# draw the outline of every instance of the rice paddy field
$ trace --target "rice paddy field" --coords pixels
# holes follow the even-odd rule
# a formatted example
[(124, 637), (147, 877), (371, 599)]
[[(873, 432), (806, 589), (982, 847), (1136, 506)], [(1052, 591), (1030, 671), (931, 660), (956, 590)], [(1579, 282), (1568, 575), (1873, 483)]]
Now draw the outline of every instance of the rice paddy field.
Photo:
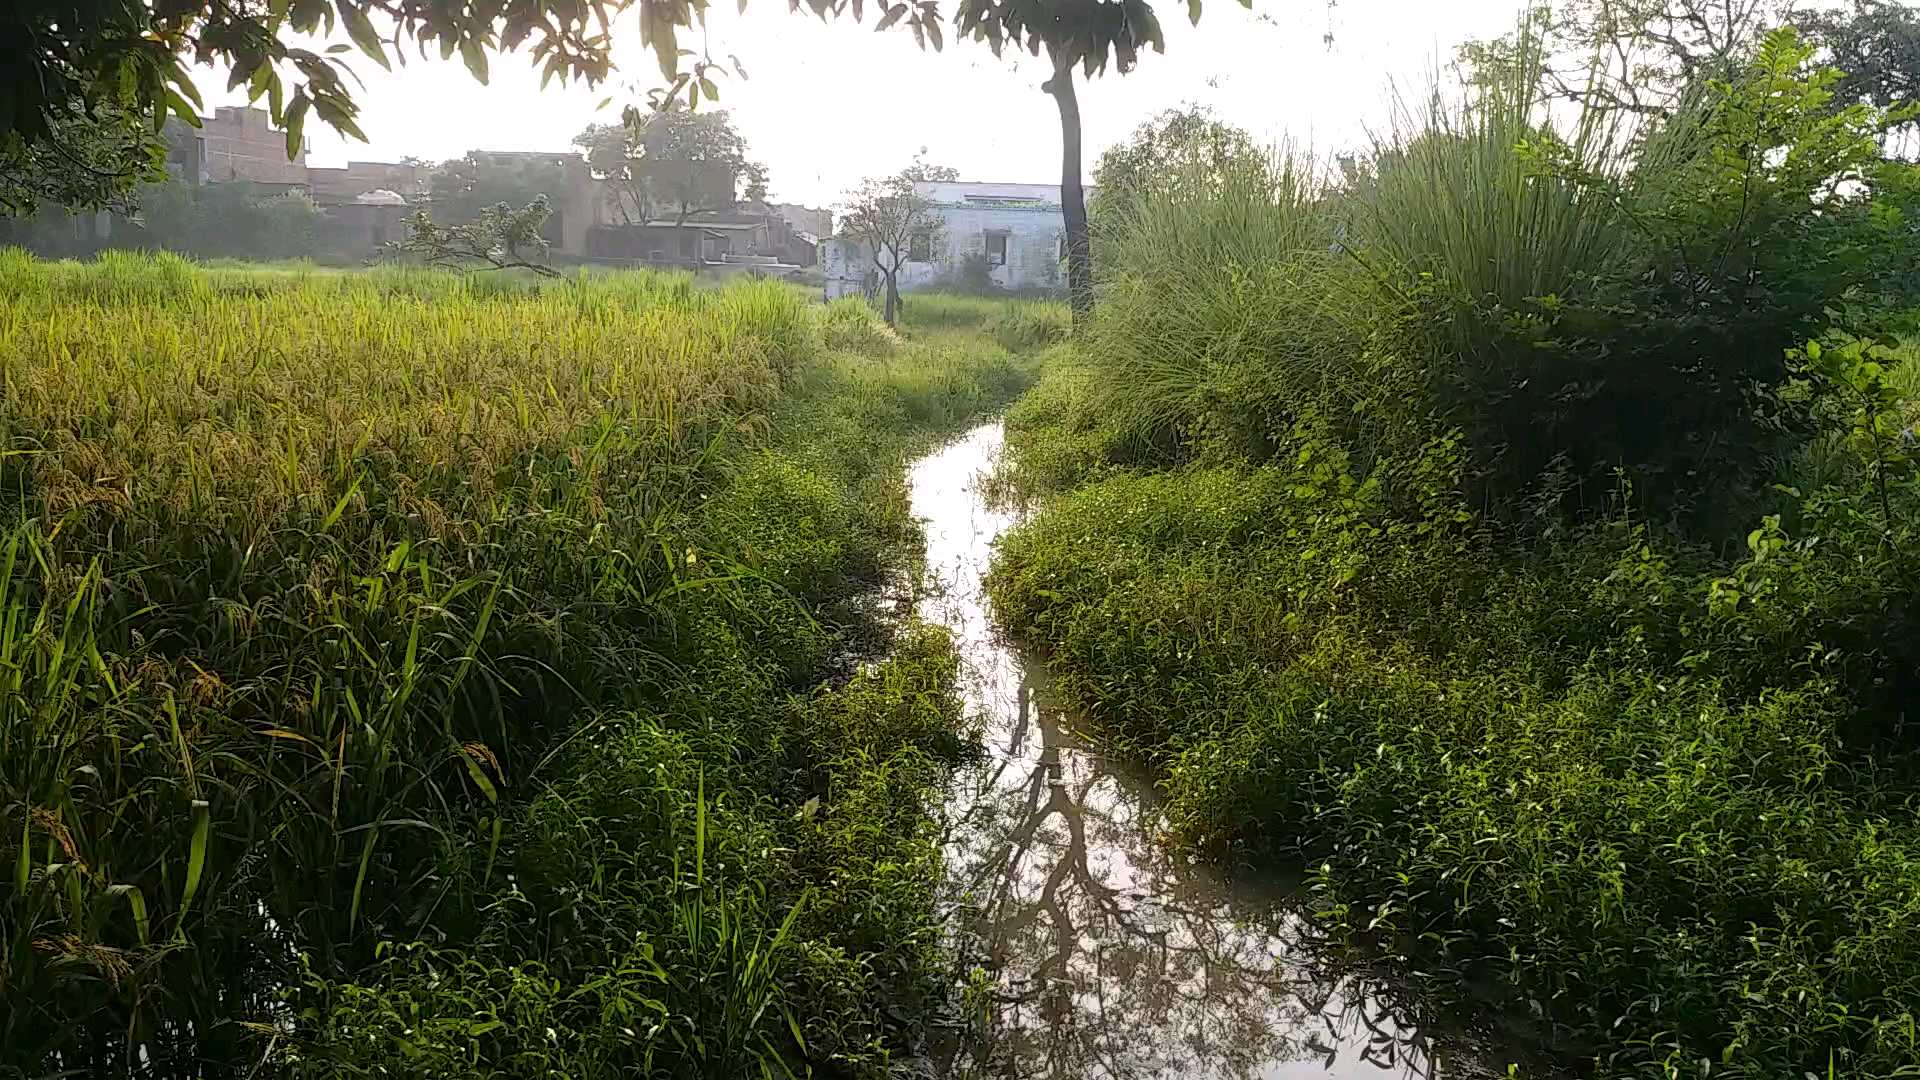
[(555, 284), (401, 270), (343, 273), (201, 267), (166, 255), (54, 264), (9, 251), (0, 258), (0, 893), (0, 1074), (599, 1076), (881, 1075), (918, 1043), (931, 1003), (945, 994), (931, 894), (938, 855), (926, 803), (960, 755), (952, 648), (942, 633), (882, 614), (872, 598), (919, 550), (897, 467), (907, 450), (1011, 399), (1031, 364), (1006, 348), (1050, 341), (1058, 314), (1006, 316), (1004, 333), (926, 324), (899, 335), (844, 304), (820, 308), (775, 283), (700, 289), (674, 275), (606, 274)]

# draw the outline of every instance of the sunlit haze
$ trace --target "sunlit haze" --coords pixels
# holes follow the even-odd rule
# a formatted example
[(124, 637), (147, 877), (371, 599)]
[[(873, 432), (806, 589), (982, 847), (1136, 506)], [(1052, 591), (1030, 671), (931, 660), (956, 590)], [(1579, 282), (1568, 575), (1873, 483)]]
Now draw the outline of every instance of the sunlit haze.
[[(908, 33), (874, 33), (871, 26), (790, 14), (779, 0), (755, 0), (743, 16), (724, 3), (711, 14), (708, 45), (717, 60), (736, 55), (750, 78), (724, 80), (720, 105), (730, 110), (754, 157), (767, 165), (775, 199), (825, 206), (864, 176), (895, 171), (924, 147), (928, 161), (955, 166), (967, 180), (1058, 182), (1059, 129), (1053, 101), (1038, 90), (1043, 64), (996, 57), (982, 44), (949, 41), (943, 53), (921, 52)], [(1232, 3), (1210, 2), (1198, 27), (1187, 24), (1184, 4), (1161, 4), (1167, 39), (1165, 54), (1146, 54), (1132, 74), (1099, 76), (1081, 95), (1089, 172), (1099, 152), (1161, 109), (1197, 102), (1268, 140), (1289, 138), (1328, 152), (1352, 146), (1386, 116), (1388, 82), (1449, 62), (1458, 42), (1507, 30), (1521, 5), (1514, 0), (1351, 0), (1330, 8), (1320, 0), (1268, 0), (1249, 11)], [(544, 91), (526, 53), (495, 58), (490, 85), (479, 85), (459, 62), (413, 57), (390, 73), (354, 53), (367, 145), (349, 140), (312, 121), (310, 162), (319, 166), (414, 156), (438, 162), (473, 149), (563, 151), (587, 123), (617, 119), (619, 107), (659, 81), (651, 53), (639, 47), (635, 15), (628, 13), (616, 31), (616, 81), (596, 88), (553, 83)], [(205, 71), (199, 79), (209, 107), (244, 102), (244, 92), (223, 93), (224, 73)]]

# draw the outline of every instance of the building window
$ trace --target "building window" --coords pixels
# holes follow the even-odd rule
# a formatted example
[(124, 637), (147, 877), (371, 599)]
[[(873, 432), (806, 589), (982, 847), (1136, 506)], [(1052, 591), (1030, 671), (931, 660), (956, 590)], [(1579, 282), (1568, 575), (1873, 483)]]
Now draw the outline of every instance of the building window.
[(1008, 249), (1008, 232), (986, 232), (985, 237), (985, 252), (989, 265), (998, 267), (1006, 265)]
[(931, 261), (931, 235), (929, 231), (923, 230), (912, 233), (909, 239), (908, 262), (926, 263)]

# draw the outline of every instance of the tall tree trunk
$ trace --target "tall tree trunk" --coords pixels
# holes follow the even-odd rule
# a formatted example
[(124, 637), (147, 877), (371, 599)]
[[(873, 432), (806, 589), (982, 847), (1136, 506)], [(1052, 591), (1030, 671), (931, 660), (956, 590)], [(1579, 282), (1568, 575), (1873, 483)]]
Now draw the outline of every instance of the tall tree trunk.
[(1083, 322), (1093, 307), (1093, 289), (1089, 230), (1082, 179), (1082, 137), (1081, 120), (1073, 78), (1073, 63), (1062, 63), (1055, 56), (1055, 74), (1042, 87), (1055, 98), (1060, 113), (1062, 133), (1062, 205), (1066, 231), (1066, 259), (1070, 301), (1076, 324)]

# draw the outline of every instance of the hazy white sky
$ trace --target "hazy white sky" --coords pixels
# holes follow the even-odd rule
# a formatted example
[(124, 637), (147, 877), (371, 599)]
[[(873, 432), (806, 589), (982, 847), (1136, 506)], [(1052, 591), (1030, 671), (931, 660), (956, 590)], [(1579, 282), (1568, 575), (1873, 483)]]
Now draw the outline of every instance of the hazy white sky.
[[(708, 32), (715, 57), (736, 54), (751, 78), (724, 80), (720, 105), (730, 110), (754, 157), (767, 165), (776, 199), (826, 206), (861, 178), (898, 170), (924, 146), (930, 162), (955, 165), (965, 180), (1059, 182), (1059, 126), (1053, 100), (1039, 91), (1043, 64), (995, 58), (984, 45), (949, 41), (943, 53), (921, 52), (905, 33), (790, 14), (784, 0), (752, 0), (744, 16), (725, 2), (714, 4)], [(1184, 3), (1162, 2), (1168, 50), (1144, 55), (1135, 72), (1121, 77), (1111, 70), (1080, 89), (1089, 173), (1101, 150), (1159, 111), (1195, 101), (1268, 140), (1292, 138), (1325, 153), (1355, 145), (1386, 116), (1389, 79), (1417, 85), (1464, 40), (1510, 30), (1522, 0), (1344, 0), (1330, 10), (1324, 0), (1257, 0), (1251, 13), (1229, 0), (1209, 0), (1199, 27), (1187, 24)], [(651, 54), (640, 48), (629, 12), (624, 41), (616, 37), (617, 84), (592, 88), (554, 83), (543, 93), (527, 55), (496, 57), (489, 86), (476, 83), (459, 62), (417, 59), (389, 74), (355, 54), (368, 145), (346, 140), (310, 119), (311, 163), (333, 165), (348, 160), (447, 159), (472, 149), (567, 150), (573, 136), (589, 122), (617, 120), (619, 106), (658, 81)], [(226, 79), (210, 74), (201, 81), (209, 105), (244, 101), (244, 95), (217, 93)], [(610, 93), (615, 101), (602, 112), (595, 108)]]

